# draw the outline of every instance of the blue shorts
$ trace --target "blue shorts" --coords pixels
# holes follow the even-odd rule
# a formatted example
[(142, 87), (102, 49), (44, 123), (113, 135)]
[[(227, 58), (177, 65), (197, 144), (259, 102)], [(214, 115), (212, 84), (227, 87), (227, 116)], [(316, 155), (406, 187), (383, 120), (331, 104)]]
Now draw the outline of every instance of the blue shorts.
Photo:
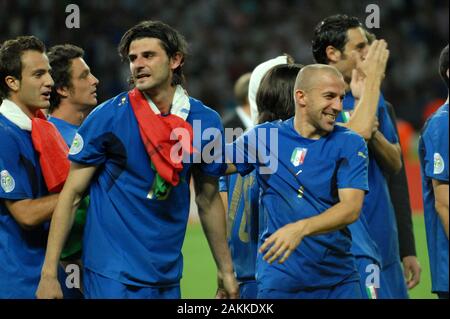
[(106, 277), (85, 268), (84, 271), (84, 295), (86, 299), (181, 299), (180, 285), (168, 287), (147, 287), (128, 285)]
[(389, 265), (381, 270), (380, 287), (378, 295), (379, 299), (407, 299), (409, 298), (406, 284), (402, 268), (400, 261), (398, 261), (390, 265)]
[(373, 259), (368, 257), (355, 256), (355, 263), (357, 267), (358, 272), (360, 275), (360, 288), (363, 299), (378, 299), (379, 289), (380, 286), (381, 268), (377, 262)]
[(258, 299), (363, 299), (361, 292), (359, 281), (353, 281), (341, 284), (328, 288), (306, 290), (302, 290), (294, 292), (289, 292), (272, 289), (263, 289), (258, 291)]
[(255, 280), (250, 280), (246, 281), (243, 281), (239, 283), (240, 297), (240, 299), (256, 299), (258, 290), (257, 288), (257, 284)]

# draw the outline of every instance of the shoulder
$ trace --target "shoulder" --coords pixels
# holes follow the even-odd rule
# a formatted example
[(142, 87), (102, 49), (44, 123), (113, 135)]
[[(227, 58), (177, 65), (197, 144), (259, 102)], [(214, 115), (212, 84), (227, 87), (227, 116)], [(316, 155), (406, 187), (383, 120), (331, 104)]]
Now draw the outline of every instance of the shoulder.
[(190, 107), (190, 113), (188, 117), (188, 121), (198, 120), (204, 121), (209, 124), (215, 124), (216, 127), (219, 122), (221, 126), (222, 121), (220, 116), (218, 112), (207, 106), (201, 101), (191, 97), (189, 97)]
[(443, 132), (448, 134), (448, 123), (449, 117), (448, 108), (448, 104), (447, 104), (440, 107), (427, 121), (424, 126), (423, 135), (429, 135), (442, 136)]
[(6, 147), (16, 147), (18, 146), (18, 142), (21, 137), (21, 130), (17, 128), (17, 129), (14, 128), (12, 123), (2, 115), (0, 113), (0, 136), (3, 138), (0, 138), (0, 144), (3, 148)]
[(102, 103), (93, 109), (86, 119), (84, 123), (89, 122), (93, 120), (99, 121), (110, 122), (117, 114), (119, 110), (126, 107), (129, 103), (128, 92), (123, 92), (118, 95)]
[(331, 140), (337, 145), (339, 145), (345, 148), (349, 148), (353, 147), (357, 148), (363, 146), (361, 145), (366, 145), (366, 143), (364, 139), (358, 134), (352, 130), (349, 129), (345, 127), (338, 125), (336, 125), (332, 133), (331, 132), (330, 140)]

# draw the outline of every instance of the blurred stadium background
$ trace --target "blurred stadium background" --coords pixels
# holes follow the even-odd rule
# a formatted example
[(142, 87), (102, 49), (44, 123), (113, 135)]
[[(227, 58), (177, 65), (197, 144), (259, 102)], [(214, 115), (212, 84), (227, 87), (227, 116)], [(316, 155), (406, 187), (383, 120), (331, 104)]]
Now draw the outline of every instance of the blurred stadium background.
[[(420, 176), (416, 150), (419, 131), (427, 117), (444, 102), (447, 92), (437, 73), (439, 51), (448, 43), (449, 17), (449, 0), (337, 0), (333, 1), (317, 0), (156, 0), (149, 1), (129, 0), (95, 0), (77, 1), (55, 0), (0, 0), (0, 42), (19, 35), (32, 34), (43, 40), (47, 46), (64, 43), (72, 43), (85, 48), (86, 59), (93, 72), (100, 80), (98, 95), (101, 102), (127, 89), (128, 66), (120, 62), (117, 52), (117, 45), (124, 31), (141, 20), (156, 19), (164, 21), (182, 32), (190, 45), (190, 55), (186, 62), (187, 89), (192, 96), (200, 99), (223, 115), (235, 106), (232, 91), (234, 81), (242, 74), (250, 71), (261, 62), (285, 52), (293, 56), (297, 62), (306, 64), (313, 62), (310, 46), (314, 26), (324, 17), (337, 13), (344, 13), (357, 16), (364, 22), (367, 16), (366, 10), (367, 4), (377, 4), (380, 9), (380, 29), (370, 29), (379, 37), (387, 40), (391, 54), (386, 78), (383, 85), (383, 91), (387, 99), (393, 103), (399, 120), (400, 137), (405, 158), (414, 215), (415, 232), (418, 255), (423, 270), (421, 284), (410, 293), (412, 298), (432, 298), (422, 211)], [(216, 287), (214, 265), (201, 229), (193, 214), (184, 245), (185, 267), (182, 289), (184, 298), (212, 298)], [(81, 21), (79, 29), (66, 29), (66, 6), (73, 3), (80, 7)]]

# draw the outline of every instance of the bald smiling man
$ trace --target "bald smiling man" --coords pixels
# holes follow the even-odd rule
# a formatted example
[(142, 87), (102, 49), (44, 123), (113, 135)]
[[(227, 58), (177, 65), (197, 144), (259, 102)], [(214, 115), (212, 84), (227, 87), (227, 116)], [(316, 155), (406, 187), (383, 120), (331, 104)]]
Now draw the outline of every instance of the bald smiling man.
[[(317, 299), (362, 298), (354, 258), (350, 252), (351, 238), (347, 225), (357, 221), (367, 187), (367, 148), (363, 138), (346, 128), (336, 125), (336, 118), (342, 109), (342, 102), (345, 92), (345, 83), (342, 75), (336, 68), (326, 65), (316, 64), (304, 67), (297, 76), (294, 92), (295, 106), (295, 116), (285, 121), (276, 121), (259, 125), (246, 133), (232, 144), (227, 145), (227, 154), (236, 154), (227, 172), (237, 171), (243, 176), (255, 169), (258, 182), (261, 187), (261, 213), (264, 214), (257, 265), (258, 283), (258, 298), (298, 298)], [(267, 162), (277, 162), (276, 169), (267, 170)]]

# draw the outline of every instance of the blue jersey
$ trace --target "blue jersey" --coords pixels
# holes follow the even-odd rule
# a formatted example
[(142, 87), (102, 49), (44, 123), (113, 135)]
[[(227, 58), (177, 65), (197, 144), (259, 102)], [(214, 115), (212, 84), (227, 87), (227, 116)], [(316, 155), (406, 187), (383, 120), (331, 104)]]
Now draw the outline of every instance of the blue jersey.
[(71, 144), (79, 127), (79, 126), (74, 125), (67, 122), (61, 119), (50, 116), (48, 119), (48, 121), (54, 124), (70, 149)]
[(0, 173), (1, 177), (0, 200), (0, 298), (34, 298), (40, 278), (41, 268), (44, 260), (46, 244), (48, 235), (48, 222), (31, 230), (25, 230), (20, 227), (6, 207), (4, 200), (12, 200), (35, 199), (48, 194), (39, 163), (39, 158), (33, 147), (30, 132), (21, 129), (0, 114)]
[[(155, 173), (151, 167), (151, 162), (140, 135), (138, 123), (128, 98), (129, 93), (125, 92), (107, 101), (96, 108), (81, 125), (74, 139), (69, 156), (70, 160), (81, 164), (98, 166), (97, 173), (90, 186), (90, 205), (88, 211), (83, 243), (83, 254), (84, 266), (90, 270), (111, 279), (135, 286), (172, 286), (179, 285), (183, 266), (181, 250), (188, 219), (190, 202), (189, 182), (192, 163), (199, 163), (200, 168), (204, 173), (218, 176), (227, 168), (224, 162), (205, 164), (198, 155), (212, 140), (217, 141), (223, 128), (218, 114), (197, 100), (190, 98), (190, 111), (187, 120), (194, 128), (194, 146), (198, 151), (189, 163), (185, 163), (180, 176), (180, 183), (169, 192), (165, 198), (154, 198), (151, 193)], [(204, 131), (210, 127), (209, 133)]]
[[(369, 185), (370, 191), (365, 197), (362, 213), (363, 217), (367, 223), (370, 237), (375, 241), (381, 256), (381, 264), (383, 268), (395, 262), (399, 261), (399, 251), (398, 234), (395, 213), (392, 204), (387, 183), (382, 171), (375, 158), (373, 153), (369, 148)], [(398, 143), (397, 135), (388, 113), (384, 98), (380, 96), (377, 113), (379, 124), (379, 130), (390, 143)], [(354, 99), (350, 91), (345, 96), (343, 103), (343, 112), (338, 116), (338, 121), (345, 122), (345, 119), (354, 108)], [(355, 253), (360, 252), (370, 257), (376, 256), (377, 253), (373, 245), (369, 243), (369, 239), (367, 239), (362, 247), (356, 240)], [(365, 234), (362, 235), (367, 238)]]
[(435, 199), (432, 182), (433, 179), (449, 184), (449, 158), (448, 154), (449, 148), (449, 104), (445, 104), (426, 122), (419, 143), (419, 153), (421, 165), (423, 196), (427, 241), (432, 281), (432, 292), (449, 292), (449, 241), (445, 233), (444, 228), (435, 208)]
[(220, 177), (220, 192), (227, 192), (228, 196), (227, 221), (227, 237), (232, 257), (234, 269), (236, 274), (237, 280), (241, 282), (255, 279), (255, 273), (257, 250), (258, 241), (259, 215), (259, 187), (256, 178), (255, 171), (243, 177), (238, 174)]
[[(261, 197), (260, 214), (263, 214), (264, 228), (260, 237), (260, 244), (277, 230), (285, 225), (320, 214), (339, 202), (338, 189), (349, 188), (368, 190), (367, 181), (367, 149), (364, 140), (353, 132), (345, 128), (336, 126), (333, 132), (317, 140), (302, 138), (293, 127), (293, 118), (286, 121), (277, 121), (257, 126), (237, 139), (233, 144), (227, 146), (227, 156), (234, 153), (233, 160), (241, 175), (256, 169), (258, 183), (261, 189)], [(283, 291), (295, 291), (311, 288), (327, 288), (343, 283), (360, 279), (355, 266), (354, 256), (350, 252), (351, 236), (347, 227), (343, 229), (319, 235), (305, 237), (289, 258), (282, 264), (275, 263), (271, 265), (262, 259), (262, 255), (258, 253), (257, 270), (258, 289), (273, 289)]]

